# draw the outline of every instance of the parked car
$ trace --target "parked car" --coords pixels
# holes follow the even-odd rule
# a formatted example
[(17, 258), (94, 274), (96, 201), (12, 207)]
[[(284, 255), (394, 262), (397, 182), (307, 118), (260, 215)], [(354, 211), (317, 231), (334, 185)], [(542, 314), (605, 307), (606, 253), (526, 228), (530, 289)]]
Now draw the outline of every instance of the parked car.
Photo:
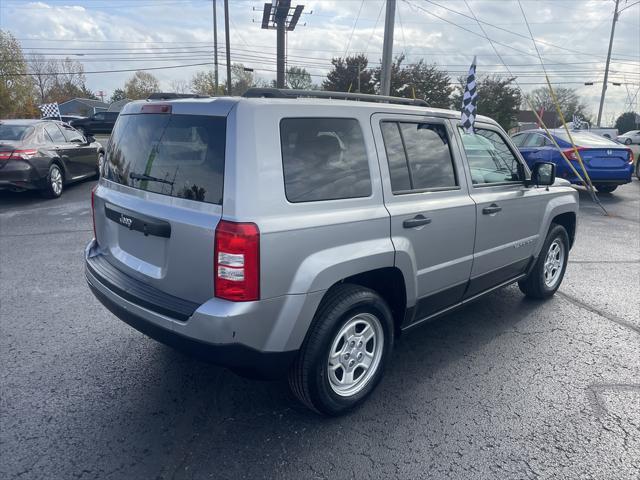
[(32, 189), (40, 190), (45, 196), (52, 198), (58, 197), (62, 194), (64, 186), (69, 183), (96, 176), (99, 171), (99, 166), (104, 156), (104, 148), (90, 136), (86, 137), (70, 126), (60, 121), (36, 120), (1, 120), (0, 125), (0, 189), (8, 189), (18, 191)]
[[(592, 133), (576, 131), (571, 134), (586, 168), (588, 174), (597, 190), (603, 193), (612, 193), (619, 185), (630, 183), (633, 170), (634, 156), (630, 148), (613, 141)], [(531, 130), (515, 134), (512, 138), (529, 166), (539, 161), (553, 162), (556, 166), (557, 175), (575, 184), (581, 183), (566, 162), (559, 151), (543, 130)], [(564, 130), (557, 129), (550, 131), (555, 140), (581, 176), (583, 172), (569, 138)]]
[(616, 140), (626, 145), (636, 144), (640, 144), (640, 130), (633, 130), (625, 133), (616, 137)]
[[(397, 337), (434, 318), (516, 281), (527, 296), (544, 299), (553, 295), (561, 283), (575, 235), (578, 194), (567, 181), (555, 180), (555, 164), (538, 162), (531, 171), (498, 123), (479, 115), (476, 136), (463, 133), (459, 126), (459, 112), (428, 108), (413, 100), (331, 92), (255, 89), (241, 97), (127, 103), (119, 117), (106, 152), (103, 175), (92, 194), (95, 238), (85, 248), (85, 276), (94, 295), (116, 316), (152, 338), (247, 375), (270, 377), (288, 376), (292, 391), (305, 405), (324, 414), (337, 415), (363, 402), (379, 383)], [(308, 98), (327, 95), (344, 99)]]
[(82, 132), (88, 134), (109, 134), (111, 133), (119, 113), (120, 112), (108, 112), (105, 111), (96, 113), (90, 117), (77, 119), (70, 122), (70, 125)]

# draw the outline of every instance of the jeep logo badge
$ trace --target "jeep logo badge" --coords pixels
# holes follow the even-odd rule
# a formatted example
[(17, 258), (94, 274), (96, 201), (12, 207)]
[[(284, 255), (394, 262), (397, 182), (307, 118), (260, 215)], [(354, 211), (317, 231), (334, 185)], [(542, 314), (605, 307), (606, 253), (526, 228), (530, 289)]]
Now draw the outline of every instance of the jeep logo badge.
[(120, 223), (128, 228), (131, 228), (133, 221), (133, 219), (129, 217), (128, 217), (121, 213), (121, 214), (119, 218), (119, 223)]

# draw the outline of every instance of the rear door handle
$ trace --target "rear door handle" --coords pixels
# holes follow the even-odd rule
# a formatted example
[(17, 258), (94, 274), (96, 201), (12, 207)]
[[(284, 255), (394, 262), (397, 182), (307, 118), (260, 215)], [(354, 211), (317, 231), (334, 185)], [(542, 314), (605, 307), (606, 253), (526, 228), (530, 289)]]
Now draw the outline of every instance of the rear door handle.
[(488, 215), (494, 214), (499, 212), (503, 209), (494, 203), (488, 207), (483, 208), (482, 213)]
[(419, 214), (414, 217), (410, 219), (403, 220), (403, 228), (413, 228), (425, 225), (431, 223), (431, 219), (426, 217), (423, 214)]

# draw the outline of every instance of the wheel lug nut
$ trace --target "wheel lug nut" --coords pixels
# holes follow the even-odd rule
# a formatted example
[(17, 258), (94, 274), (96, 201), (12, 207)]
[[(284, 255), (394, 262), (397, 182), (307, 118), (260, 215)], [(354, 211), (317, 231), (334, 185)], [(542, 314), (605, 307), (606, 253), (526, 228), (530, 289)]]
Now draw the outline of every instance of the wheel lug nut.
[(362, 340), (361, 342), (360, 340), (358, 343), (358, 348), (361, 348), (363, 344)]
[(355, 365), (355, 360), (351, 359), (353, 360), (350, 360), (349, 365), (349, 367), (353, 367), (354, 363)]
[(355, 346), (355, 341), (351, 341), (350, 343), (351, 347)]
[(345, 359), (348, 359), (350, 356), (350, 352), (346, 352), (344, 355)]

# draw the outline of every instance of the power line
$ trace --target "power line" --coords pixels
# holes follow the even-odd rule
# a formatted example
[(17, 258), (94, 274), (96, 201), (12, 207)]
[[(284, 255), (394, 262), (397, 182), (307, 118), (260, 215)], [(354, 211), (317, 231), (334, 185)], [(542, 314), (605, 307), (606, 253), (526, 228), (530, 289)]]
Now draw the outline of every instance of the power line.
[(357, 24), (360, 17), (361, 12), (364, 5), (364, 0), (362, 0), (355, 20), (353, 26), (349, 39), (347, 43), (343, 57), (345, 57), (346, 58)]

